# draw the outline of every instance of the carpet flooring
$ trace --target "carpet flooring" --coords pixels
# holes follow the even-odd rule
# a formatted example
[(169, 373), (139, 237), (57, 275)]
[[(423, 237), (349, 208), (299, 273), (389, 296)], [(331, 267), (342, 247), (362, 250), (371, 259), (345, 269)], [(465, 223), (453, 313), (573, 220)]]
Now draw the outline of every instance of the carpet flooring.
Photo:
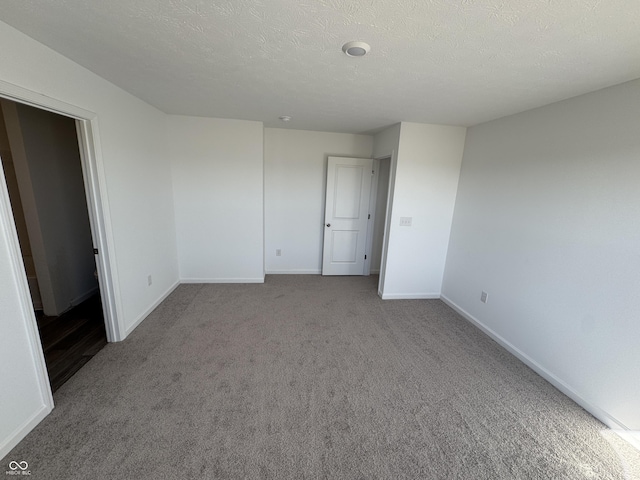
[(438, 300), (381, 301), (377, 296), (374, 277), (268, 276), (264, 285), (181, 285), (123, 342), (107, 345), (54, 394), (56, 409), (1, 462), (28, 461), (32, 478), (55, 479), (462, 479), (637, 479), (638, 453), (585, 411)]

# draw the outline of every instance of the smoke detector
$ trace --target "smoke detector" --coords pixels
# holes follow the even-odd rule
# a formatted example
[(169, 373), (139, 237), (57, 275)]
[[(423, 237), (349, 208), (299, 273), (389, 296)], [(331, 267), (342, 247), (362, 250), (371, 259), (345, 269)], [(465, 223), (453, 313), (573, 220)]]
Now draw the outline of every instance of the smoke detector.
[(364, 42), (356, 41), (352, 41), (344, 44), (342, 48), (343, 52), (348, 56), (353, 57), (360, 57), (366, 55), (370, 49), (370, 45)]

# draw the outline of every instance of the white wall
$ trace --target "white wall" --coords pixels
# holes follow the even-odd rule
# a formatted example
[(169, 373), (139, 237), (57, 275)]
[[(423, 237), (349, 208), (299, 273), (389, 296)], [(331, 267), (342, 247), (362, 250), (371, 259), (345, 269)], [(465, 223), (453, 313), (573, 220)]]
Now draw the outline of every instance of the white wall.
[[(442, 292), (447, 299), (508, 346), (549, 379), (609, 425), (640, 430), (640, 246), (640, 81), (635, 81), (470, 128), (468, 135)], [(482, 289), (489, 293), (488, 304), (479, 302)]]
[[(0, 21), (0, 93), (7, 91), (14, 85), (41, 94), (43, 100), (53, 99), (96, 113), (98, 120), (98, 169), (102, 184), (112, 252), (112, 269), (118, 281), (116, 287), (116, 302), (122, 331), (129, 332), (166, 293), (174, 287), (178, 279), (177, 259), (170, 165), (166, 150), (164, 114)], [(33, 314), (20, 309), (21, 302), (18, 291), (18, 279), (8, 263), (8, 241), (15, 235), (0, 221), (0, 316), (0, 342), (0, 385), (7, 386), (0, 397), (0, 457), (33, 426), (33, 418), (46, 406), (45, 399), (48, 395), (37, 382), (36, 368), (29, 355), (30, 350), (25, 332)], [(4, 221), (9, 213), (0, 208), (0, 220)], [(153, 285), (147, 286), (148, 274), (153, 274)]]
[[(8, 47), (0, 50), (0, 81), (4, 81), (95, 113), (98, 117), (100, 146), (99, 172), (104, 180), (104, 195), (107, 201), (107, 217), (113, 242), (113, 267), (119, 280), (117, 288), (119, 314), (124, 331), (128, 331), (148, 313), (148, 308), (169, 289), (174, 285), (178, 277), (170, 165), (165, 145), (165, 115), (161, 112), (0, 21), (0, 44)], [(147, 286), (147, 274), (153, 274), (153, 286)]]
[[(322, 250), (324, 230), (324, 213), (326, 186), (327, 156), (372, 158), (373, 136), (266, 128), (265, 133), (265, 268), (267, 273), (320, 273), (322, 265)], [(282, 256), (276, 257), (276, 249), (282, 250)]]
[(401, 124), (397, 123), (374, 135), (373, 150), (373, 154), (374, 158), (382, 158), (391, 157), (398, 151)]
[[(466, 131), (464, 127), (443, 126), (402, 122), (400, 126), (399, 143), (392, 179), (394, 183), (392, 207), (386, 255), (386, 266), (381, 290), (383, 299), (406, 298), (436, 298), (440, 296), (444, 269)], [(400, 217), (412, 217), (412, 227), (400, 226)]]
[(167, 135), (172, 164), (178, 247), (181, 280), (187, 282), (264, 282), (263, 242), (263, 127), (261, 122), (178, 116), (169, 116), (167, 120)]
[(98, 285), (94, 275), (95, 261), (75, 123), (73, 119), (24, 105), (3, 101), (3, 110), (5, 115), (22, 203), (45, 314), (52, 316), (59, 315), (97, 291)]

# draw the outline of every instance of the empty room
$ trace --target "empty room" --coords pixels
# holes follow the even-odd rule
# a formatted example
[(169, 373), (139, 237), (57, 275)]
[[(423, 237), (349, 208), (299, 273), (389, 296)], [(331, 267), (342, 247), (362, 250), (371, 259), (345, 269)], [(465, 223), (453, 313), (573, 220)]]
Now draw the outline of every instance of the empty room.
[[(0, 467), (8, 475), (50, 479), (87, 478), (602, 479), (640, 479), (640, 3), (633, 1), (354, 1), (188, 1), (4, 0), (0, 12)], [(96, 315), (89, 338), (75, 343), (65, 341), (90, 323), (74, 314), (88, 298)], [(64, 140), (42, 118), (64, 123), (70, 157), (51, 146)], [(85, 289), (76, 291), (72, 266), (81, 255)], [(72, 216), (83, 216), (82, 238), (69, 226)], [(65, 240), (47, 242), (48, 231)], [(41, 319), (61, 332), (53, 335)]]

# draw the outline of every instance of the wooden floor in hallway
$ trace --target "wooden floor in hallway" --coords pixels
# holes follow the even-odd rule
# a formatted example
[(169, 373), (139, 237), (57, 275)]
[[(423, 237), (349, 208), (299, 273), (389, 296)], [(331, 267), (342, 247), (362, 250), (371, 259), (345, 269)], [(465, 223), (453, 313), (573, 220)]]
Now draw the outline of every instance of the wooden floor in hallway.
[(51, 386), (54, 392), (59, 388), (98, 352), (107, 344), (103, 313), (100, 296), (96, 294), (84, 302), (61, 315), (56, 317), (46, 316), (40, 311), (35, 312)]

